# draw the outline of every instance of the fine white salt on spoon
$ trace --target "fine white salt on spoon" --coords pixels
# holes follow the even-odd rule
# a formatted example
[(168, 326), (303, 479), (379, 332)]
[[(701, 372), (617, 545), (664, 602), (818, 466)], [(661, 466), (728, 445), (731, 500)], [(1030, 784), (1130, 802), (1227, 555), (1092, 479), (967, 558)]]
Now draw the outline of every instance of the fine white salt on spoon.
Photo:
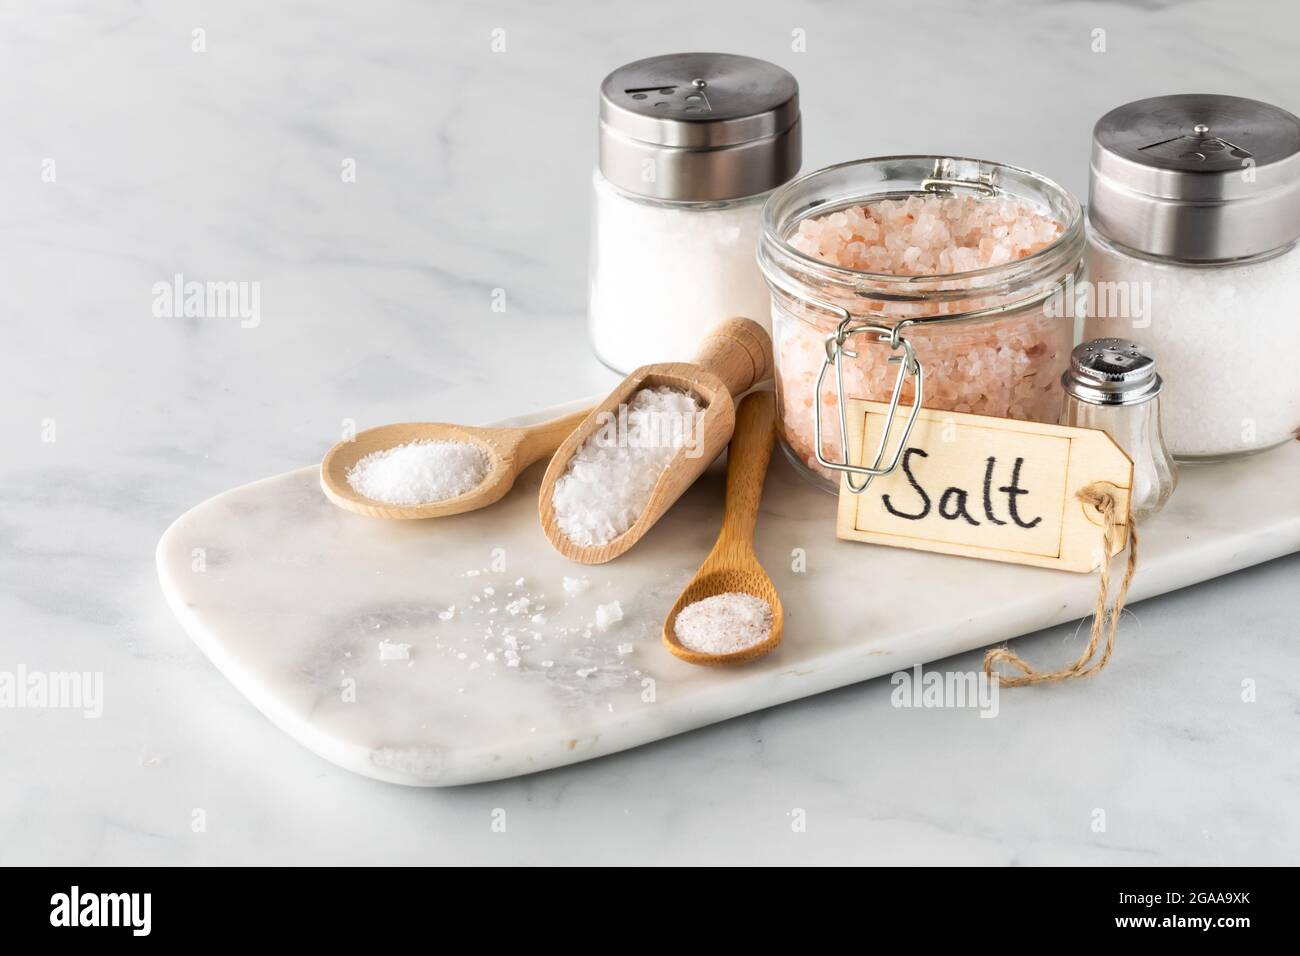
[(441, 423), (406, 423), (381, 426), (360, 432), (350, 441), (339, 442), (326, 455), (321, 466), (321, 487), (331, 502), (343, 509), (367, 516), (394, 519), (420, 519), (449, 516), (476, 510), (495, 503), (509, 491), (520, 472), (555, 450), (588, 413), (586, 409), (530, 426), (507, 428), (470, 427)]
[(450, 441), (436, 441), (423, 439), (365, 455), (346, 473), (347, 482), (359, 495), (390, 505), (414, 505), (438, 502), (464, 494), (481, 484), (488, 471), (488, 455), (475, 443)]

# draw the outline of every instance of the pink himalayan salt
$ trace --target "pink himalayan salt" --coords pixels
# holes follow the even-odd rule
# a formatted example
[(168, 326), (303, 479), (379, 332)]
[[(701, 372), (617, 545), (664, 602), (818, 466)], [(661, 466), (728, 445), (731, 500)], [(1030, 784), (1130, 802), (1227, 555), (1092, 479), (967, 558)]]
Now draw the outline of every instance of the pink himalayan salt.
[[(1032, 254), (1060, 237), (1062, 226), (1017, 200), (942, 196), (880, 201), (802, 221), (789, 243), (797, 249), (835, 265), (882, 274), (925, 275), (966, 271), (1004, 263)], [(1055, 421), (1059, 410), (1058, 382), (1073, 344), (1073, 321), (1052, 317), (1037, 304), (994, 320), (907, 330), (907, 335), (926, 370), (924, 405), (931, 408), (1026, 420)], [(838, 481), (838, 474), (816, 463), (813, 394), (825, 354), (825, 339), (836, 323), (807, 310), (792, 314), (781, 307), (777, 329), (778, 379), (783, 437), (802, 462), (828, 479)], [(852, 344), (858, 358), (843, 358), (846, 395), (881, 402), (889, 400), (898, 368), (886, 362), (893, 353), (886, 345), (858, 338)], [(973, 299), (881, 305), (886, 320), (965, 311), (985, 304)], [(843, 458), (833, 373), (828, 375), (823, 390), (823, 454), (835, 461)], [(912, 400), (913, 390), (910, 380), (903, 392), (904, 404)]]
[(762, 599), (740, 592), (725, 592), (689, 604), (680, 611), (675, 621), (674, 632), (680, 644), (690, 650), (715, 655), (729, 654), (750, 648), (767, 640), (771, 633), (774, 617), (771, 605)]
[(939, 195), (880, 201), (802, 220), (788, 243), (808, 255), (844, 268), (887, 275), (948, 275), (1003, 264), (1026, 257), (1052, 243), (1064, 232), (1061, 224), (1022, 201), (1010, 198), (980, 199), (968, 196)]

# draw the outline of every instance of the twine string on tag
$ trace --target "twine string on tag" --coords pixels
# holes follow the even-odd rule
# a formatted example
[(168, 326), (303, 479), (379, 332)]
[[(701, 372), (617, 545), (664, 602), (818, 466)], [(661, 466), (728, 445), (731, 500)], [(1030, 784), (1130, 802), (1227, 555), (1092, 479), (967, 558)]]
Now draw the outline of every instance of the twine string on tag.
[[(1079, 490), (1077, 497), (1085, 504), (1094, 506), (1103, 516), (1103, 555), (1100, 567), (1099, 589), (1089, 641), (1079, 659), (1064, 669), (1046, 672), (1035, 669), (1007, 647), (996, 648), (987, 652), (982, 670), (991, 678), (997, 677), (1001, 686), (1011, 687), (1095, 676), (1106, 666), (1113, 652), (1117, 629), (1129, 587), (1136, 569), (1138, 544), (1136, 529), (1132, 521), (1128, 522), (1128, 559), (1113, 605), (1107, 613), (1107, 603), (1110, 584), (1110, 559), (1118, 533), (1124, 522), (1117, 512), (1118, 505), (1114, 496), (1097, 483)], [(1020, 676), (1009, 676), (993, 670), (996, 663), (1003, 663), (1020, 672)], [(1104, 644), (1100, 658), (1093, 662), (1104, 636)]]

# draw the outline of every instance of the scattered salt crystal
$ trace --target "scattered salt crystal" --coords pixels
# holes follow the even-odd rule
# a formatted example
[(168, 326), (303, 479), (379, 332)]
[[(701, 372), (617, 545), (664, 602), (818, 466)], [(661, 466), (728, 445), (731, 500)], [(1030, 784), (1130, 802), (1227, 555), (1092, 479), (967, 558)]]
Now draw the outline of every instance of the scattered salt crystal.
[(567, 576), (563, 578), (562, 586), (566, 594), (573, 596), (583, 593), (589, 588), (590, 584), (589, 580), (585, 578), (576, 578)]
[(483, 595), (491, 596), (495, 594), (495, 590), (492, 586), (487, 586), (483, 588)]
[(772, 608), (768, 603), (753, 596), (737, 592), (727, 592), (692, 603), (678, 613), (674, 627), (676, 637), (683, 646), (694, 651), (718, 655), (744, 650), (762, 642), (770, 635), (773, 622)]
[(506, 610), (510, 615), (515, 616), (528, 610), (530, 603), (529, 597), (521, 597), (506, 605)]
[(554, 660), (543, 660), (540, 665), (544, 668), (550, 668), (554, 666)]
[(407, 660), (410, 656), (411, 644), (391, 642), (385, 639), (380, 641), (378, 646), (381, 661), (402, 660)]
[(616, 422), (609, 422), (589, 436), (575, 453), (555, 486), (552, 498), (558, 530), (580, 546), (601, 545), (613, 540), (628, 530), (646, 507), (661, 472), (682, 447), (693, 447), (701, 405), (692, 394), (665, 386), (639, 389)]
[(544, 626), (546, 623), (546, 617), (539, 613), (533, 615), (530, 619), (530, 623), (540, 626)]
[(595, 618), (597, 627), (602, 631), (623, 619), (623, 611), (620, 604), (617, 600), (606, 604), (599, 605), (596, 609)]
[(514, 582), (514, 586), (519, 587), (525, 583), (525, 579), (522, 577), (518, 577)]
[(585, 679), (593, 673), (597, 672), (598, 668), (593, 666), (588, 668), (578, 668), (575, 672), (578, 677)]
[(465, 572), (466, 576), (471, 577), (475, 577), (479, 576), (481, 572), (476, 569), (470, 569)]
[(467, 442), (421, 440), (371, 453), (361, 458), (348, 472), (347, 481), (356, 492), (373, 500), (396, 505), (415, 505), (445, 500), (466, 493), (481, 483), (488, 473), (488, 458), (477, 445)]
[(622, 656), (630, 655), (634, 651), (634, 646), (629, 643), (618, 644), (617, 652)]

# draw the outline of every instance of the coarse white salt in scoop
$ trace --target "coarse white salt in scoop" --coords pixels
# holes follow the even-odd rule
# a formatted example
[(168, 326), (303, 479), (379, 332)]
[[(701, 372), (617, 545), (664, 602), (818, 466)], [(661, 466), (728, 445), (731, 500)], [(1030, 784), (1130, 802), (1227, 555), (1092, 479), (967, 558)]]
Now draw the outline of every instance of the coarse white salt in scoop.
[(723, 655), (751, 648), (763, 642), (770, 636), (774, 618), (771, 606), (765, 601), (753, 596), (739, 592), (725, 592), (689, 604), (679, 612), (674, 623), (674, 632), (680, 644), (689, 650), (714, 655)]
[(639, 389), (623, 411), (592, 433), (575, 452), (565, 471), (554, 486), (552, 501), (558, 530), (580, 546), (604, 545), (624, 533), (635, 523), (650, 500), (658, 478), (680, 448), (697, 449), (701, 405), (694, 395), (666, 386)]
[(476, 445), (470, 442), (422, 440), (367, 454), (347, 472), (347, 482), (357, 493), (373, 500), (392, 505), (416, 505), (437, 502), (464, 494), (479, 485), (487, 475), (489, 468), (488, 456)]

